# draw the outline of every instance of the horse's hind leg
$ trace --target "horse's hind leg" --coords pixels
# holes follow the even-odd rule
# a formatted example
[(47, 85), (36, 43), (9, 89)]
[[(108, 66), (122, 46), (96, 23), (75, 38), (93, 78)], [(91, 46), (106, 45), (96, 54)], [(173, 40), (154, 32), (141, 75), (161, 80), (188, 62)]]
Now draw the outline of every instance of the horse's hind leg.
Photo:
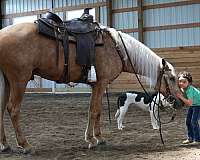
[(88, 143), (89, 141), (89, 148), (91, 148), (95, 146), (96, 145), (95, 143), (97, 139), (97, 144), (101, 144), (105, 142), (105, 141), (102, 137), (100, 127), (100, 118), (102, 106), (102, 99), (105, 89), (108, 84), (108, 82), (106, 81), (100, 81), (93, 85), (92, 88), (92, 96), (91, 96), (89, 112), (88, 123), (85, 134), (85, 139)]
[(10, 149), (9, 145), (7, 144), (4, 128), (4, 122), (3, 122), (5, 110), (6, 108), (6, 104), (8, 100), (9, 92), (9, 88), (7, 83), (5, 82), (7, 82), (1, 70), (0, 71), (0, 152), (3, 152), (8, 150), (9, 149)]
[(19, 123), (19, 119), (21, 103), (24, 93), (26, 86), (26, 85), (28, 81), (24, 80), (16, 81), (18, 80), (12, 81), (11, 80), (9, 81), (10, 87), (10, 94), (9, 101), (7, 107), (12, 123), (15, 130), (16, 137), (17, 141), (19, 147), (22, 148), (24, 153), (27, 153), (32, 151), (32, 147), (28, 142), (22, 132)]

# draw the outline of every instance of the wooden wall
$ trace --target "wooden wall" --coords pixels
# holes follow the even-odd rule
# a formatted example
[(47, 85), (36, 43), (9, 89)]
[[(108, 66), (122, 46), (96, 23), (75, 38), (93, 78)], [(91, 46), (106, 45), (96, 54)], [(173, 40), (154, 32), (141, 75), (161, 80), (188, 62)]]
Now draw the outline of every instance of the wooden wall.
[[(187, 47), (171, 48), (157, 49), (153, 49), (154, 52), (161, 57), (166, 59), (169, 62), (175, 67), (177, 73), (184, 70), (191, 72), (191, 73), (193, 77), (193, 83), (196, 87), (200, 88), (200, 46), (195, 46), (197, 47)], [(115, 92), (120, 92), (130, 90), (142, 90), (142, 89), (136, 78), (134, 74), (126, 73), (123, 72), (118, 78), (109, 85), (109, 90)], [(144, 87), (148, 88), (150, 87), (146, 86)]]

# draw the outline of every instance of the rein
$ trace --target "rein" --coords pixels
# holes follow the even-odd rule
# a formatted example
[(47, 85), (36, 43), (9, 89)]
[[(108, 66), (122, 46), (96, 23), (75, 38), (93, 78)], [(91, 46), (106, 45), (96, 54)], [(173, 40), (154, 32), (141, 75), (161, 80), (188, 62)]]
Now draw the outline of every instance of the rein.
[(111, 113), (110, 108), (110, 103), (109, 98), (108, 87), (106, 87), (106, 94), (108, 107), (109, 119), (109, 123), (111, 127), (111, 118), (110, 111)]
[[(139, 83), (144, 91), (146, 95), (150, 97), (150, 96), (144, 87), (139, 78), (135, 69), (134, 68), (133, 64), (132, 63), (129, 55), (128, 52), (127, 48), (119, 32), (118, 33), (118, 34), (124, 47), (126, 54), (130, 63), (134, 73)], [(159, 103), (157, 104), (158, 106), (158, 121), (160, 126), (159, 129), (160, 136), (162, 144), (164, 145), (164, 142), (162, 134), (161, 126), (160, 115), (159, 111), (160, 107), (159, 108), (160, 100), (160, 94), (159, 95)], [(165, 69), (163, 67), (161, 73), (160, 77), (161, 75), (159, 87), (159, 92), (157, 93), (161, 93), (160, 92), (161, 84), (162, 77), (164, 73)], [(154, 106), (155, 108), (156, 101), (152, 101), (154, 102), (153, 110), (154, 112)]]

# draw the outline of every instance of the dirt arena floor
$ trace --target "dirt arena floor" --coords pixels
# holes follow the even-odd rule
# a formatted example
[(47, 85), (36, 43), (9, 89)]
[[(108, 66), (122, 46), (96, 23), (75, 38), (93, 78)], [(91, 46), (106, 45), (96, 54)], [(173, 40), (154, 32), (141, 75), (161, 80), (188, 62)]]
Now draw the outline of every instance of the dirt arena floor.
[[(175, 121), (169, 124), (162, 125), (162, 133), (165, 144), (164, 147), (161, 142), (159, 132), (151, 128), (149, 113), (143, 111), (137, 108), (130, 107), (124, 123), (126, 127), (123, 131), (119, 131), (114, 116), (117, 107), (116, 106), (117, 95), (115, 94), (110, 95), (111, 117), (112, 122), (110, 126), (109, 121), (108, 110), (106, 98), (105, 96), (103, 100), (103, 110), (101, 120), (102, 128), (104, 137), (107, 139), (107, 145), (91, 150), (87, 149), (87, 144), (84, 140), (84, 136), (87, 120), (87, 115), (90, 96), (89, 94), (59, 94), (55, 95), (51, 94), (26, 94), (22, 103), (21, 116), (21, 126), (30, 143), (35, 147), (35, 153), (25, 155), (17, 152), (14, 131), (7, 113), (5, 117), (5, 124), (7, 139), (13, 150), (12, 152), (6, 153), (0, 153), (0, 159), (3, 160), (116, 160), (196, 160), (200, 159), (200, 146), (184, 146), (180, 144), (185, 138), (185, 127), (184, 123), (185, 113), (185, 109), (181, 109), (177, 114)], [(163, 120), (168, 118), (167, 116), (163, 115)]]

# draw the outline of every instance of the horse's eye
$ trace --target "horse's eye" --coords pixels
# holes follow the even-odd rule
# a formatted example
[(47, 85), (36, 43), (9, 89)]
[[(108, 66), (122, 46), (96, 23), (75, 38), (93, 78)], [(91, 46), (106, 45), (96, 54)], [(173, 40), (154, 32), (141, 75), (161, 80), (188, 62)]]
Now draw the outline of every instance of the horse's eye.
[(170, 81), (175, 81), (175, 77), (170, 77)]

